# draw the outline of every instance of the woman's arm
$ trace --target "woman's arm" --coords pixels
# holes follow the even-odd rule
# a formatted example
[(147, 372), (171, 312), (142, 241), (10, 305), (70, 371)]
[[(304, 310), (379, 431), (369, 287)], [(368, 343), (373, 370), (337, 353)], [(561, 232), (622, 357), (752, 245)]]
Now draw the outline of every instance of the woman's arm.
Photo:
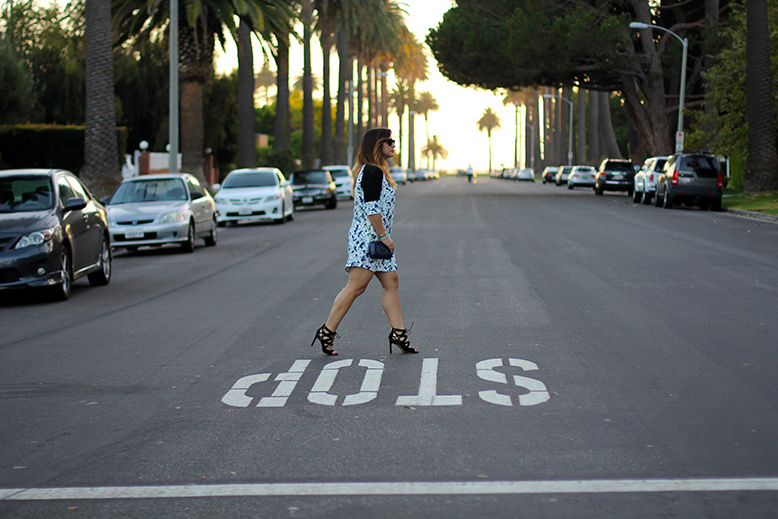
[(386, 231), (384, 227), (381, 213), (368, 215), (368, 219), (376, 232), (380, 240), (389, 248), (392, 253), (394, 253), (394, 242)]

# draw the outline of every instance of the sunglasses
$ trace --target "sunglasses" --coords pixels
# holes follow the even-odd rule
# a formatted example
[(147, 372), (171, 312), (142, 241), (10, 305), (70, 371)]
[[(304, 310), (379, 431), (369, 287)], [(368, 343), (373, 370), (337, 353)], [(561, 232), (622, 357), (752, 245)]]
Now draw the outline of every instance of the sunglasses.
[(390, 138), (391, 139), (387, 139), (383, 142), (386, 142), (390, 147), (394, 147), (395, 145), (395, 140)]

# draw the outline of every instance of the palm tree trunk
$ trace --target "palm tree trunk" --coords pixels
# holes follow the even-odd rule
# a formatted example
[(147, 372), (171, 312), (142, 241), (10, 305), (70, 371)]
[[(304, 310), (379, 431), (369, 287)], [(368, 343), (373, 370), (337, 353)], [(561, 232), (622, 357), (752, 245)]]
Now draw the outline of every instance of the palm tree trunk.
[(311, 67), (311, 29), (313, 14), (313, 0), (303, 0), (302, 5), (302, 14), (304, 25), (304, 54), (303, 77), (303, 120), (302, 153), (301, 160), (303, 169), (311, 169), (315, 167), (316, 154), (315, 145), (315, 136), (314, 121), (315, 113), (313, 101), (313, 83)]
[(320, 14), (320, 20), (322, 23), (320, 40), (321, 44), (323, 61), (322, 74), (322, 113), (321, 122), (322, 126), (321, 135), (321, 165), (330, 165), (333, 163), (332, 136), (332, 117), (331, 102), (330, 79), (331, 72), (330, 65), (330, 57), (332, 46), (332, 36), (333, 32), (332, 23), (332, 16)]
[(600, 139), (599, 116), (599, 97), (596, 91), (588, 91), (589, 109), (589, 137), (588, 141), (589, 145), (589, 155), (591, 163), (598, 164), (601, 158), (601, 154), (599, 146)]
[(346, 154), (345, 115), (346, 102), (349, 77), (349, 62), (347, 43), (346, 25), (342, 15), (339, 21), (337, 45), (339, 61), (339, 74), (337, 102), (335, 126), (334, 145), (334, 150), (335, 162), (338, 164), (347, 164)]
[(356, 128), (354, 144), (358, 145), (364, 132), (364, 122), (363, 118), (364, 110), (363, 111), (364, 103), (364, 94), (365, 90), (363, 82), (363, 76), (362, 72), (365, 67), (364, 61), (361, 57), (357, 59), (357, 81), (356, 83), (357, 101), (355, 110), (356, 114)]
[(746, 52), (746, 69), (747, 85), (746, 89), (748, 124), (748, 152), (744, 182), (747, 191), (761, 191), (778, 189), (778, 153), (776, 149), (775, 134), (772, 106), (772, 89), (776, 87), (771, 77), (770, 60), (770, 49), (767, 0), (749, 0), (746, 4), (747, 25)]
[(491, 136), (491, 130), (489, 129), (487, 130), (488, 142), (488, 159), (489, 173), (493, 172), (492, 171), (492, 157)]
[(86, 96), (84, 166), (81, 172), (83, 179), (98, 196), (110, 195), (121, 180), (118, 152), (115, 108), (114, 103), (111, 16), (110, 2), (86, 1), (85, 14), (86, 22)]
[(578, 122), (577, 135), (577, 164), (586, 164), (588, 163), (586, 155), (586, 91), (582, 89), (578, 89), (577, 108), (577, 118)]
[(415, 111), (415, 89), (414, 81), (409, 81), (409, 100), (408, 133), (409, 134), (408, 141), (408, 156), (407, 160), (408, 164), (408, 170), (411, 172), (415, 172), (416, 168), (415, 161), (414, 125)]
[(280, 150), (290, 148), (289, 131), (289, 54), (288, 34), (277, 34), (277, 53), (275, 58), (277, 70), (276, 81), (277, 85), (276, 108), (274, 127), (274, 150)]
[(251, 31), (249, 25), (242, 19), (239, 26), (238, 43), (238, 143), (237, 164), (238, 168), (251, 168), (256, 167), (255, 121), (254, 104), (254, 88), (255, 82), (253, 64), (253, 52), (251, 40)]

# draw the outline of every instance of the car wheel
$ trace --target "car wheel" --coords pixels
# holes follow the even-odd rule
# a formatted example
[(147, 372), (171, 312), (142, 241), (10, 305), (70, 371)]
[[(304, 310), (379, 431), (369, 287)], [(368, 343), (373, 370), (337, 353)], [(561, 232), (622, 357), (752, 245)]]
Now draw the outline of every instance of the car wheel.
[(334, 197), (324, 206), (328, 209), (336, 209), (337, 205), (337, 198)]
[(722, 211), (722, 201), (720, 197), (715, 199), (714, 200), (711, 205), (711, 210), (714, 211)]
[(210, 235), (205, 238), (205, 245), (211, 247), (216, 246), (218, 239), (218, 224), (214, 218)]
[(218, 222), (217, 225), (219, 227), (224, 227), (226, 226), (226, 222), (222, 221), (220, 222)]
[(568, 182), (567, 186), (568, 190), (572, 190), (573, 189), (573, 185)]
[(641, 201), (643, 193), (636, 190), (634, 190), (632, 196), (632, 198), (634, 203), (638, 203)]
[(673, 207), (673, 202), (668, 189), (665, 189), (662, 207), (666, 209), (672, 209)]
[(110, 282), (112, 269), (112, 255), (110, 246), (108, 244), (108, 238), (103, 237), (102, 242), (102, 246), (99, 260), (100, 270), (88, 275), (88, 281), (93, 286), (102, 286), (106, 285)]
[(603, 190), (600, 186), (601, 185), (596, 185), (595, 188), (595, 194), (599, 196), (602, 196), (604, 191)]
[(659, 186), (658, 185), (655, 194), (654, 206), (657, 207), (661, 207), (662, 203), (662, 199), (660, 196)]
[(652, 196), (650, 192), (643, 192), (642, 203), (645, 205), (649, 205), (651, 204)]
[(69, 299), (71, 292), (73, 280), (73, 273), (70, 253), (67, 247), (63, 245), (60, 254), (60, 267), (62, 282), (50, 288), (50, 296), (53, 301), (65, 301)]
[(193, 222), (190, 222), (188, 229), (187, 241), (181, 243), (182, 251), (186, 253), (190, 253), (194, 252), (195, 248), (195, 227)]

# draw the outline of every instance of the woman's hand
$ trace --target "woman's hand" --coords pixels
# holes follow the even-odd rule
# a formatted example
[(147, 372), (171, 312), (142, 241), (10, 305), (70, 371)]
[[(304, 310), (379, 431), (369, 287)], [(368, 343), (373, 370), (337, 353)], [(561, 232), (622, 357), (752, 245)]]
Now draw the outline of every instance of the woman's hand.
[(389, 248), (392, 253), (394, 253), (394, 249), (395, 249), (394, 243), (391, 237), (387, 236), (387, 237), (381, 240), (380, 241)]

